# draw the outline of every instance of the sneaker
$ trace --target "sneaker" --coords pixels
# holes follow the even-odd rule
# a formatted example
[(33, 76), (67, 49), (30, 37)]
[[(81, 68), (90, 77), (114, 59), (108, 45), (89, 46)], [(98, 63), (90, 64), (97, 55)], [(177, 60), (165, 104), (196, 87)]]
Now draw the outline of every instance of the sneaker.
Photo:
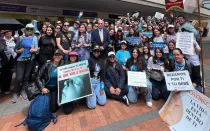
[(15, 93), (14, 93), (12, 98), (12, 102), (15, 103), (16, 103), (18, 99), (18, 95)]
[(10, 91), (5, 91), (7, 92), (1, 92), (2, 94), (9, 95), (10, 93)]
[(22, 89), (21, 94), (22, 99), (27, 100), (27, 96), (25, 90), (24, 92)]
[(128, 107), (129, 105), (129, 101), (127, 96), (125, 94), (123, 97), (124, 101), (127, 105)]
[(152, 106), (152, 102), (146, 102), (147, 106), (151, 108)]

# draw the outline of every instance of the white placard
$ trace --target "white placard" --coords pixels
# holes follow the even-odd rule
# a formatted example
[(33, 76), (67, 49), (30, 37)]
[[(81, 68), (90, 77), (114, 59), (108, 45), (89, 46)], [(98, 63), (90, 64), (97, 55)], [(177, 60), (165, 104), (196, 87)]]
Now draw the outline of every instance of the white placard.
[(155, 18), (159, 19), (163, 19), (164, 15), (164, 14), (157, 12), (155, 14)]
[(159, 112), (160, 117), (162, 118), (164, 122), (166, 122), (169, 127), (171, 131), (209, 131), (210, 129), (210, 99), (196, 90), (192, 90), (194, 91), (188, 91), (176, 93), (172, 91), (168, 99), (164, 105)]
[(183, 32), (179, 32), (178, 34), (177, 32), (176, 44), (176, 48), (180, 48), (184, 54), (193, 55), (194, 55), (194, 48), (193, 43), (194, 39), (194, 35), (193, 33)]
[(146, 72), (140, 72), (132, 71), (128, 71), (128, 85), (130, 86), (143, 87), (147, 87)]
[(161, 66), (158, 64), (152, 64), (151, 68), (155, 70), (161, 70)]
[(173, 72), (164, 72), (164, 74), (165, 78), (168, 91), (172, 91), (176, 90), (180, 91), (187, 90), (194, 90), (190, 76), (188, 71), (177, 71)]

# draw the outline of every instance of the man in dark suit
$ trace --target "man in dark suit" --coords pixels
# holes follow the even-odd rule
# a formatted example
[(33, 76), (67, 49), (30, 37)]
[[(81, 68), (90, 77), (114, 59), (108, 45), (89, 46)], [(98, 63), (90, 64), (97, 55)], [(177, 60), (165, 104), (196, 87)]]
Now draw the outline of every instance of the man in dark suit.
[(91, 40), (92, 46), (99, 45), (100, 47), (101, 54), (103, 58), (106, 58), (108, 53), (108, 46), (110, 42), (110, 36), (108, 30), (104, 28), (104, 21), (100, 19), (98, 21), (98, 29), (94, 30), (91, 35)]

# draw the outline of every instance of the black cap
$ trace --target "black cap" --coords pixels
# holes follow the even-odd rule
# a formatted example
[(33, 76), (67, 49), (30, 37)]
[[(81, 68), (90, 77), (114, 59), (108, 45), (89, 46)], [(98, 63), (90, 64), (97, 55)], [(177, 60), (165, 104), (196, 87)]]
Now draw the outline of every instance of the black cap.
[(100, 50), (100, 49), (99, 45), (95, 45), (93, 48), (93, 50)]
[(63, 51), (59, 49), (57, 49), (54, 53), (54, 55), (58, 54), (63, 55)]

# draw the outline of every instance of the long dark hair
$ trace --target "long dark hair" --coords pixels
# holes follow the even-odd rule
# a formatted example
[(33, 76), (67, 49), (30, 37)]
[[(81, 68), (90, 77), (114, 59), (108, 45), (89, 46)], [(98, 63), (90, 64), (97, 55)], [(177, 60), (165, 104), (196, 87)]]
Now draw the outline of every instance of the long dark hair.
[[(131, 54), (132, 52), (131, 57), (131, 59), (130, 57), (131, 62), (129, 66), (132, 66), (133, 64), (136, 65), (138, 71), (144, 70), (143, 69), (143, 65), (145, 65), (145, 62), (142, 56), (141, 55), (141, 54), (138, 48), (136, 47), (135, 46), (132, 50)], [(133, 54), (132, 56), (134, 50), (136, 50), (138, 54), (137, 61), (135, 64), (134, 61)]]
[(145, 55), (144, 48), (145, 47), (147, 47), (148, 51), (147, 55), (148, 55), (149, 58), (151, 55), (150, 51), (150, 47), (145, 45), (143, 47), (143, 55)]
[[(85, 29), (84, 35), (85, 33), (84, 37), (86, 39), (84, 39), (86, 42), (87, 38), (86, 31), (86, 27), (85, 24), (80, 24), (79, 27), (79, 29), (82, 25), (83, 27), (84, 25)], [(77, 43), (79, 40), (80, 35), (81, 37), (81, 32), (79, 31), (78, 30), (78, 34)]]
[(158, 59), (156, 55), (156, 51), (159, 50), (161, 52), (162, 56), (160, 59), (160, 62), (161, 60), (164, 64), (164, 66), (167, 70), (169, 68), (169, 64), (167, 58), (166, 58), (162, 49), (162, 48), (157, 47), (155, 50), (153, 59), (153, 63), (156, 64)]

